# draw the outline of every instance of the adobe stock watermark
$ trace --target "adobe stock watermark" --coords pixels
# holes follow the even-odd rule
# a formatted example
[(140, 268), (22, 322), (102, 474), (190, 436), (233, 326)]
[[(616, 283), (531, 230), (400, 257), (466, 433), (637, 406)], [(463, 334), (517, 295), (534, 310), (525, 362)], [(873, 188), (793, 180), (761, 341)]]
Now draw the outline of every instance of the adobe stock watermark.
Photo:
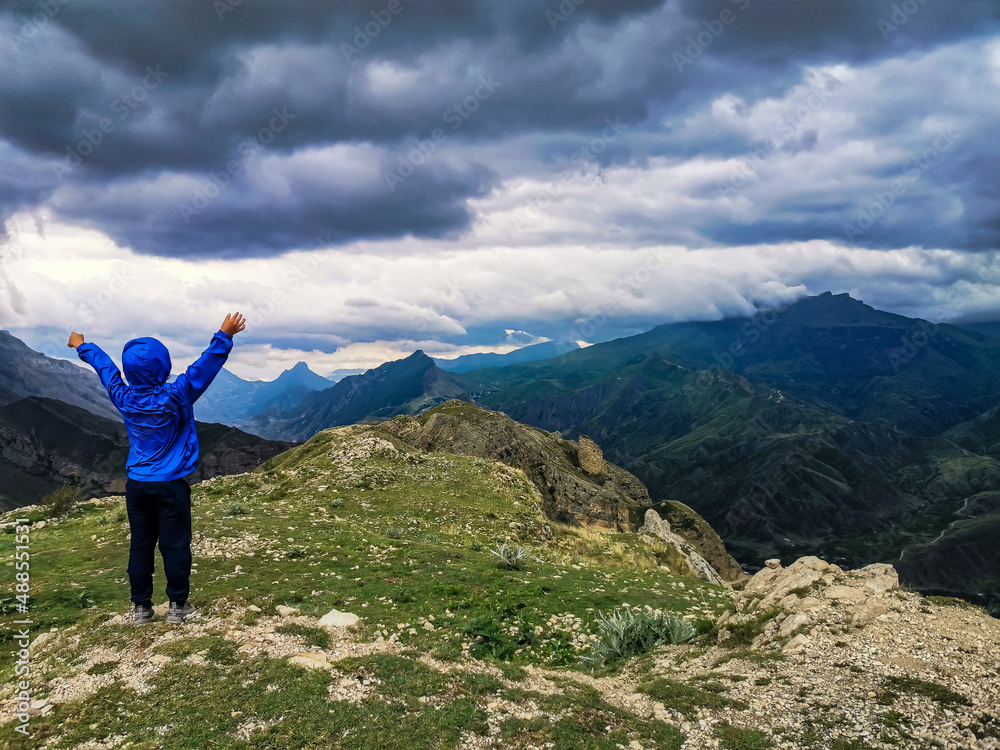
[(347, 62), (351, 63), (352, 59), (358, 55), (371, 44), (372, 40), (379, 36), (405, 8), (400, 0), (388, 0), (384, 8), (371, 10), (370, 14), (373, 20), (354, 27), (353, 45), (345, 42), (340, 43), (340, 50)]
[(761, 338), (779, 319), (781, 312), (796, 301), (800, 295), (785, 287), (778, 295), (769, 307), (756, 313), (740, 326), (737, 338), (724, 350), (714, 352), (713, 357), (721, 369), (733, 371), (737, 359), (746, 354), (749, 347), (755, 345)]
[(22, 46), (28, 42), (37, 40), (45, 31), (50, 23), (58, 14), (63, 7), (73, 0), (39, 0), (35, 3), (39, 10), (31, 15), (21, 26), (11, 42), (15, 50), (19, 50)]
[(545, 10), (545, 17), (550, 26), (551, 30), (555, 31), (559, 24), (568, 21), (569, 19), (586, 0), (562, 0), (555, 10), (549, 9)]
[[(737, 18), (736, 12), (729, 8), (724, 8), (715, 19), (702, 21), (703, 29), (696, 34), (686, 36), (687, 45), (681, 50), (673, 52), (672, 58), (679, 73), (687, 68), (695, 64), (702, 56), (705, 51), (725, 32), (726, 28), (733, 24)], [(751, 0), (731, 0), (732, 4), (741, 12), (745, 12), (751, 6)]]
[[(251, 301), (247, 309), (246, 319), (257, 327), (277, 310), (293, 299), (296, 291), (304, 285), (306, 281), (313, 278), (322, 265), (321, 261), (315, 255), (310, 253), (300, 262), (294, 261), (283, 265), (282, 279), (269, 293), (263, 301)], [(314, 238), (314, 250), (321, 250), (333, 243), (333, 239), (329, 235)]]
[(570, 340), (590, 340), (630, 298), (634, 297), (633, 293), (642, 289), (654, 278), (654, 272), (666, 264), (669, 259), (662, 248), (653, 248), (647, 252), (642, 261), (624, 273), (617, 276), (609, 291), (609, 298), (602, 302), (589, 304), (583, 307), (581, 312), (585, 317), (580, 318), (567, 337)]
[(447, 317), (447, 308), (460, 302), (465, 298), (463, 290), (454, 279), (446, 279), (443, 288), (436, 289), (434, 299), (425, 306), (417, 306), (418, 310), (408, 314), (406, 330), (399, 331), (396, 335), (396, 341), (403, 341), (425, 333), (430, 329), (431, 322), (437, 318)]
[(900, 346), (889, 349), (886, 353), (894, 374), (898, 374), (899, 370), (914, 359), (919, 353), (933, 341), (939, 330), (939, 324), (920, 320), (918, 330), (906, 332)]
[(831, 78), (825, 87), (811, 86), (808, 95), (797, 105), (793, 111), (782, 116), (774, 126), (773, 133), (764, 143), (746, 153), (741, 163), (736, 166), (727, 180), (719, 180), (716, 184), (716, 197), (727, 196), (739, 190), (757, 175), (764, 162), (794, 137), (804, 123), (813, 115), (825, 107), (833, 94), (843, 84), (836, 79)]
[[(400, 156), (396, 168), (383, 174), (390, 191), (395, 192), (397, 186), (402, 183), (435, 156), (441, 147), (448, 141), (449, 134), (444, 128), (438, 127), (430, 132), (430, 137), (419, 141), (414, 149)], [(490, 74), (477, 77), (479, 85), (468, 95), (456, 102), (443, 112), (442, 120), (449, 125), (452, 132), (457, 131), (479, 109), (482, 104), (490, 99), (501, 84)]]
[(515, 216), (514, 226), (517, 231), (523, 231), (528, 228), (529, 222), (536, 221), (543, 217), (543, 213), (564, 191), (567, 186), (576, 180), (581, 173), (585, 173), (588, 167), (597, 161), (599, 155), (622, 136), (629, 126), (621, 122), (619, 117), (605, 119), (606, 126), (598, 137), (593, 138), (590, 142), (576, 150), (570, 157), (570, 161), (580, 169), (567, 169), (556, 175), (554, 182), (545, 186), (542, 194), (534, 199), (526, 208), (523, 214), (519, 213)]
[(906, 24), (929, 0), (903, 0), (902, 2), (894, 3), (892, 7), (893, 12), (889, 15), (888, 19), (879, 19), (877, 26), (884, 40), (888, 41), (891, 35), (899, 31), (900, 27)]
[(165, 79), (169, 77), (170, 73), (161, 69), (161, 64), (145, 67), (146, 75), (128, 91), (121, 94), (111, 103), (110, 113), (116, 115), (115, 120), (108, 116), (100, 118), (94, 127), (83, 132), (83, 138), (74, 145), (67, 145), (65, 159), (52, 165), (57, 178), (61, 183), (65, 176), (70, 174), (98, 149), (105, 141), (146, 100), (150, 93), (156, 90)]
[(863, 235), (874, 225), (884, 217), (899, 197), (903, 195), (922, 178), (925, 173), (939, 162), (943, 155), (952, 150), (960, 138), (960, 134), (956, 133), (950, 127), (944, 131), (940, 131), (933, 144), (904, 164), (903, 173), (892, 181), (887, 189), (875, 191), (869, 204), (857, 214), (854, 221), (845, 223), (844, 230), (847, 240), (853, 242), (855, 238)]
[(277, 134), (281, 133), (297, 116), (284, 105), (280, 110), (276, 107), (272, 109), (273, 116), (268, 125), (260, 129), (256, 135), (242, 141), (235, 149), (237, 157), (227, 162), (223, 170), (209, 172), (208, 179), (193, 191), (193, 199), (179, 203), (177, 207), (186, 224), (194, 217), (204, 211), (231, 183), (233, 179), (244, 172), (248, 163), (257, 157), (258, 153), (273, 141)]

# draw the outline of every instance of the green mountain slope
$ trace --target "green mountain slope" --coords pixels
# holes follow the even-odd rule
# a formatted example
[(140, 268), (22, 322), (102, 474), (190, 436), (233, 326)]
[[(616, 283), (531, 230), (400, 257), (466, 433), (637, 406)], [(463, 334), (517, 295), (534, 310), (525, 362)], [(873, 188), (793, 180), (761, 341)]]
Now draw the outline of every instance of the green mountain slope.
[(761, 314), (755, 318), (662, 325), (644, 334), (599, 344), (546, 361), (465, 374), (477, 383), (486, 404), (549, 397), (605, 381), (646, 357), (654, 355), (689, 370), (721, 368), (793, 394), (814, 406), (862, 421), (881, 421), (913, 434), (929, 436), (971, 418), (1000, 401), (1000, 340), (970, 331), (879, 311), (847, 296), (825, 294), (798, 301), (779, 312)]
[[(40, 523), (37, 508), (0, 516), (0, 555), (11, 556), (20, 536), (30, 537), (31, 738), (17, 735), (16, 648), (0, 649), (0, 731), (9, 748), (165, 748), (424, 750), (450, 747), (581, 750), (812, 747), (835, 731), (845, 746), (922, 746), (927, 738), (966, 747), (998, 726), (992, 712), (999, 627), (982, 614), (896, 590), (890, 569), (845, 572), (809, 557), (787, 569), (761, 570), (742, 595), (673, 572), (661, 549), (637, 535), (551, 524), (528, 476), (496, 460), (414, 448), (395, 431), (444, 436), (431, 423), (408, 419), (327, 430), (250, 474), (210, 479), (194, 487), (194, 601), (200, 612), (181, 627), (156, 621), (133, 629), (126, 608), (127, 525), (120, 497), (81, 506), (69, 517)], [(703, 635), (681, 645), (641, 646), (637, 656), (598, 667), (581, 659), (639, 629), (613, 625), (676, 613)], [(500, 544), (522, 548), (527, 556), (512, 570), (491, 553)], [(0, 587), (11, 592), (17, 571), (0, 565)], [(6, 595), (0, 602), (8, 614), (20, 603)], [(12, 523), (24, 515), (33, 520), (27, 532)]]
[[(704, 517), (742, 562), (759, 566), (765, 558), (820, 554), (849, 565), (894, 561), (908, 549), (931, 542), (950, 524), (971, 494), (1000, 489), (997, 409), (981, 413), (997, 392), (998, 341), (973, 333), (877, 311), (845, 296), (824, 295), (800, 301), (778, 314), (753, 321), (731, 320), (663, 326), (644, 334), (588, 347), (548, 361), (466, 373), (478, 402), (543, 429), (594, 437), (610, 460), (628, 469), (645, 483), (654, 502), (681, 501)], [(1000, 578), (1000, 568), (984, 557), (985, 570), (955, 560), (943, 576), (955, 579), (954, 592), (964, 591), (973, 577)]]

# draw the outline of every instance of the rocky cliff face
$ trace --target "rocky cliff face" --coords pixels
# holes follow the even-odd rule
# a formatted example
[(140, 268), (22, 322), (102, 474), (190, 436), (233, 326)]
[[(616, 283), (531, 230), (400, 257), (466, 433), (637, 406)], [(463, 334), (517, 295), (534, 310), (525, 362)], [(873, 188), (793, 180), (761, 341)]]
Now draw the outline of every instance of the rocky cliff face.
[[(124, 492), (125, 467), (129, 449), (127, 434), (122, 423), (98, 416), (86, 410), (52, 399), (30, 397), (0, 408), (0, 508), (13, 508), (32, 504), (59, 487), (71, 481), (77, 483), (86, 495), (98, 497)], [(225, 425), (198, 424), (201, 453), (199, 467), (189, 481), (198, 481), (214, 476), (250, 471), (266, 460), (292, 447), (294, 443), (265, 440)]]
[(631, 507), (648, 506), (651, 502), (643, 484), (627, 471), (604, 461), (597, 446), (591, 441), (586, 441), (582, 462), (579, 444), (548, 432), (518, 423), (501, 413), (488, 411), (460, 401), (450, 401), (425, 413), (419, 418), (398, 418), (385, 423), (381, 426), (407, 443), (422, 450), (456, 453), (498, 460), (523, 471), (537, 488), (543, 499), (543, 511), (548, 518), (559, 522), (599, 527), (621, 531), (635, 530), (629, 517)]
[(661, 519), (655, 510), (646, 509), (643, 526), (638, 529), (638, 533), (644, 537), (654, 537), (672, 546), (682, 557), (688, 568), (698, 577), (711, 583), (729, 587), (719, 573), (696, 551), (681, 537), (672, 531), (669, 523)]

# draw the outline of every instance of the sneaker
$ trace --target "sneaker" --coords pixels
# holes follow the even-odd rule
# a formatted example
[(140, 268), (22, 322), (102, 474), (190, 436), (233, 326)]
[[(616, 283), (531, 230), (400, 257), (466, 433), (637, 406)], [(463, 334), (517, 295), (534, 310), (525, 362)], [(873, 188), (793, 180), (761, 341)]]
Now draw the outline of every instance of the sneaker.
[(181, 603), (171, 601), (166, 616), (166, 622), (174, 624), (182, 624), (188, 616), (194, 613), (195, 609), (188, 601)]
[(133, 626), (139, 626), (150, 622), (155, 618), (155, 613), (152, 606), (139, 604), (134, 606)]

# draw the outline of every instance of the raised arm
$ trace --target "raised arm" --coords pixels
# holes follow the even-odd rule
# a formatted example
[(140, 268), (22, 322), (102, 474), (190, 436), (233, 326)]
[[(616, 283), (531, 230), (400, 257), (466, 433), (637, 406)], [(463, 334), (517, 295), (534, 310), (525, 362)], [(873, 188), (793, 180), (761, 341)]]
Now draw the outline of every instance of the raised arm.
[(219, 331), (214, 335), (209, 346), (197, 360), (189, 366), (183, 374), (179, 375), (173, 385), (174, 389), (181, 393), (190, 403), (194, 403), (207, 389), (224, 365), (233, 346), (232, 336), (245, 329), (245, 321), (239, 313), (227, 315)]
[(81, 334), (74, 332), (70, 337), (68, 345), (76, 350), (79, 358), (91, 366), (97, 373), (113, 404), (120, 409), (122, 404), (126, 387), (122, 380), (120, 371), (111, 358), (99, 347), (95, 344), (85, 342)]

